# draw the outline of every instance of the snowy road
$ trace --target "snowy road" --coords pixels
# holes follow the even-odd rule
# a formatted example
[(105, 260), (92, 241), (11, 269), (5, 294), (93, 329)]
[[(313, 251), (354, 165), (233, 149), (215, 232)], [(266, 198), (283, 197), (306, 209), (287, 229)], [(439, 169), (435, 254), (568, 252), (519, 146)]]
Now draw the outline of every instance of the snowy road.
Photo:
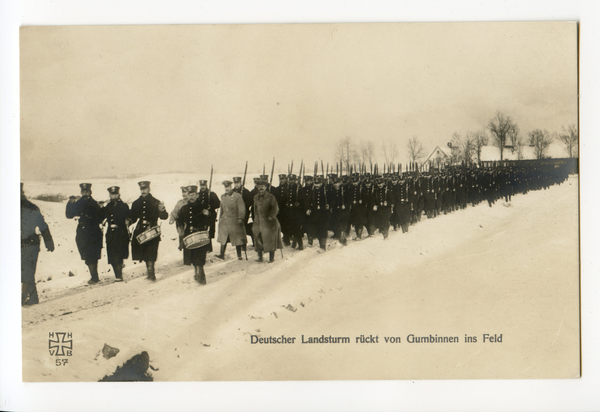
[[(342, 247), (330, 239), (330, 251), (320, 255), (315, 247), (304, 251), (284, 250), (284, 260), (279, 253), (274, 264), (254, 262), (255, 254), (249, 250), (249, 262), (230, 259), (224, 262), (217, 260), (207, 265), (208, 285), (202, 287), (193, 281), (193, 270), (180, 264), (179, 253), (168, 240), (163, 242), (156, 284), (144, 280), (142, 267), (127, 260), (124, 283), (111, 283), (107, 273), (99, 286), (84, 286), (85, 270), (76, 276), (78, 285), (66, 287), (74, 278), (59, 279), (42, 295), (40, 304), (23, 310), (23, 377), (25, 381), (97, 381), (143, 349), (149, 353), (155, 381), (219, 380), (243, 380), (497, 378), (576, 377), (579, 373), (579, 266), (577, 177), (572, 177), (564, 184), (514, 197), (510, 204), (500, 200), (491, 208), (485, 203), (430, 220), (424, 218), (406, 234), (393, 231), (385, 242), (380, 235)], [(66, 365), (58, 366), (48, 351), (48, 332), (73, 332), (73, 354)], [(293, 344), (252, 344), (251, 337), (296, 337)], [(410, 343), (410, 337), (458, 337), (458, 343)], [(348, 337), (351, 343), (301, 343), (320, 336)], [(121, 350), (118, 355), (108, 361), (98, 354), (106, 343)], [(483, 334), (502, 336), (502, 342), (483, 342)], [(377, 343), (356, 343), (361, 336), (377, 338)], [(385, 343), (384, 337), (399, 338), (400, 343)], [(465, 343), (466, 338), (476, 337), (477, 342)], [(68, 264), (84, 265), (75, 258)], [(41, 206), (46, 217), (53, 212)]]

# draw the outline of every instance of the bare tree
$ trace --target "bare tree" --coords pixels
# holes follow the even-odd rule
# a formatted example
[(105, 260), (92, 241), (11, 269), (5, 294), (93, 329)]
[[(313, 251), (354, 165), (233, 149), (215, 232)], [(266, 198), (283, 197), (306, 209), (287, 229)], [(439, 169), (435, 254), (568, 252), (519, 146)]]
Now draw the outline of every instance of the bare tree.
[(384, 158), (386, 164), (389, 165), (395, 163), (399, 155), (399, 152), (395, 141), (391, 140), (386, 141), (382, 141), (382, 151)]
[(412, 138), (407, 141), (407, 146), (409, 157), (410, 162), (416, 163), (425, 156), (425, 150), (422, 144), (417, 136), (413, 136)]
[(480, 163), (481, 157), (482, 147), (487, 145), (489, 140), (487, 135), (485, 129), (483, 129), (472, 133), (472, 139), (474, 147), (474, 151), (477, 157), (477, 163)]
[(495, 117), (490, 120), (488, 127), (491, 133), (494, 145), (498, 146), (500, 150), (500, 160), (503, 160), (503, 152), (508, 138), (514, 146), (518, 138), (518, 126), (513, 121), (510, 116), (507, 116), (498, 111), (495, 116)]
[(473, 162), (473, 156), (476, 152), (475, 141), (475, 134), (471, 132), (468, 132), (465, 137), (461, 137), (458, 133), (454, 133), (451, 143), (452, 155), (452, 163), (459, 163), (463, 162), (468, 165)]
[(535, 155), (537, 159), (543, 159), (547, 148), (552, 143), (553, 139), (548, 131), (544, 130), (537, 129), (529, 132), (529, 144), (534, 147)]
[(562, 132), (558, 136), (559, 140), (564, 144), (567, 152), (570, 158), (572, 158), (577, 154), (578, 148), (578, 141), (579, 139), (577, 126), (574, 124), (569, 124), (565, 129), (564, 125)]
[(343, 166), (349, 174), (350, 166), (356, 159), (358, 155), (351, 139), (348, 135), (345, 138), (341, 139), (338, 143), (335, 155), (337, 162), (341, 162)]
[(369, 164), (369, 168), (375, 161), (375, 149), (374, 144), (370, 141), (362, 141), (360, 147), (360, 152), (359, 161), (364, 164)]

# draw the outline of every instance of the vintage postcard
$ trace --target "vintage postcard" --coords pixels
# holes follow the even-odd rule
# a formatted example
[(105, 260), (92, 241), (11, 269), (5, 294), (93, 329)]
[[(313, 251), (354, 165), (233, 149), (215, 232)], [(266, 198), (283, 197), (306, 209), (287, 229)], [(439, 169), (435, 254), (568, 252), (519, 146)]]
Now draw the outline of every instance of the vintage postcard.
[(25, 26), (20, 29), (20, 103), (22, 340), (23, 382), (423, 380), (472, 379), (572, 379), (581, 377), (578, 100), (578, 25), (573, 22), (501, 22), (490, 23), (249, 24), (245, 25)]

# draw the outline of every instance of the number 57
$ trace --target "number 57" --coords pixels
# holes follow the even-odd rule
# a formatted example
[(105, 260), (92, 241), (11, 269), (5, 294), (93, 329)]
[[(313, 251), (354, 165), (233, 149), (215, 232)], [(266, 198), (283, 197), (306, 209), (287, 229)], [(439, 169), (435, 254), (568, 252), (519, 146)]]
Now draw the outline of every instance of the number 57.
[(67, 362), (68, 364), (68, 359), (57, 359), (55, 360), (56, 366), (64, 366)]

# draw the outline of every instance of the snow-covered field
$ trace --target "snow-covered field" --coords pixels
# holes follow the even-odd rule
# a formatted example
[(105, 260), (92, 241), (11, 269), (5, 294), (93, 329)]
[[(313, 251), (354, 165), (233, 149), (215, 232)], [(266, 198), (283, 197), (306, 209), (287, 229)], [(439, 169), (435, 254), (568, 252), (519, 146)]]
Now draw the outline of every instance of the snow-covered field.
[[(40, 202), (32, 199), (39, 194), (79, 194), (78, 182), (25, 183), (25, 193), (38, 205), (48, 222), (57, 247), (53, 254), (41, 249), (37, 274), (41, 304), (22, 310), (23, 334), (23, 380), (28, 381), (97, 381), (140, 352), (148, 351), (155, 381), (234, 380), (524, 378), (566, 378), (579, 376), (579, 300), (578, 177), (573, 175), (562, 185), (513, 197), (512, 202), (499, 201), (491, 208), (485, 203), (430, 220), (425, 217), (407, 233), (391, 232), (387, 242), (379, 235), (343, 247), (330, 238), (327, 253), (317, 253), (317, 246), (299, 252), (286, 247), (273, 264), (255, 262), (256, 253), (249, 248), (247, 261), (238, 261), (231, 246), (224, 262), (210, 256), (206, 269), (208, 284), (202, 287), (193, 281), (193, 269), (182, 265), (175, 228), (165, 220), (157, 265), (157, 283), (145, 280), (145, 265), (126, 260), (123, 283), (113, 283), (114, 276), (104, 256), (99, 265), (101, 284), (88, 287), (89, 274), (75, 247), (75, 222), (64, 217), (65, 203)], [(169, 212), (180, 197), (179, 187), (209, 176), (175, 175), (146, 176), (122, 181), (92, 180), (95, 200), (107, 199), (106, 187), (120, 185), (123, 199), (129, 203), (138, 197), (137, 180), (152, 180), (152, 195), (164, 201)], [(72, 332), (74, 354), (60, 367), (48, 350), (49, 332)], [(410, 334), (419, 337), (432, 335), (458, 337), (458, 343), (408, 343)], [(323, 343), (303, 344), (302, 340), (320, 336), (350, 337), (348, 344)], [(252, 337), (296, 337), (294, 344), (252, 344)], [(117, 356), (107, 360), (100, 353), (105, 343), (120, 350)], [(222, 194), (220, 182), (233, 176), (214, 176), (213, 191)], [(483, 334), (502, 335), (502, 342), (483, 342)], [(377, 343), (356, 343), (360, 335), (377, 337)], [(384, 337), (400, 338), (400, 343), (385, 343)], [(477, 342), (465, 343), (465, 337), (477, 337)]]

